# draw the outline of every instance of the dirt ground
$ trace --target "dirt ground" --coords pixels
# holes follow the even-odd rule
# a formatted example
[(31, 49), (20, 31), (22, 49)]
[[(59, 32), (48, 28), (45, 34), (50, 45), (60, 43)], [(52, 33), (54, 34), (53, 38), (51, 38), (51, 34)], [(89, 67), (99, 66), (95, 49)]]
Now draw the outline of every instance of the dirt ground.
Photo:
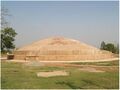
[(107, 58), (109, 59), (96, 60), (79, 60), (65, 61), (51, 61), (37, 60), (18, 60), (14, 59), (10, 60), (6, 60), (6, 61), (13, 62), (29, 62), (34, 61), (44, 63), (72, 63), (77, 62), (75, 63), (80, 62), (97, 62), (110, 61), (119, 60), (119, 58)]
[(39, 77), (47, 77), (60, 76), (68, 76), (70, 74), (68, 72), (61, 70), (62, 71), (57, 71), (45, 72), (38, 72), (37, 75)]
[(95, 69), (97, 68), (89, 67), (82, 67), (84, 68), (80, 68), (77, 70), (88, 72), (104, 72), (106, 71)]

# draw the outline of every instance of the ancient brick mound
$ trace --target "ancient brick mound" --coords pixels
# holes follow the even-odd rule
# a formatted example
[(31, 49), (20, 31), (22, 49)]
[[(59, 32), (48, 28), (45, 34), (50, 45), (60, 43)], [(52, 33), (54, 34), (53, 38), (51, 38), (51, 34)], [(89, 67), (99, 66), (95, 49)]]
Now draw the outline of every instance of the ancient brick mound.
[(104, 59), (113, 58), (114, 56), (114, 54), (110, 52), (98, 49), (94, 47), (78, 41), (79, 40), (75, 40), (61, 37), (52, 37), (54, 38), (49, 38), (41, 40), (37, 42), (35, 42), (29, 45), (23, 47), (15, 51), (15, 59), (30, 60), (39, 60), (48, 61), (46, 60), (57, 61), (55, 60), (60, 61), (77, 60), (93, 60)]

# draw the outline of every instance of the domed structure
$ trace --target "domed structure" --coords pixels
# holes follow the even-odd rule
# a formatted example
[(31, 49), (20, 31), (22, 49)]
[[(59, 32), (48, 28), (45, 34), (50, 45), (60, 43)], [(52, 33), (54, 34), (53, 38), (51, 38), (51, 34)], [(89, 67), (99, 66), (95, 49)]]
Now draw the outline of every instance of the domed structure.
[(49, 60), (54, 61), (58, 60), (56, 61), (64, 61), (73, 60), (71, 61), (78, 60), (90, 60), (105, 59), (114, 57), (114, 55), (110, 52), (101, 50), (94, 47), (78, 41), (79, 40), (75, 40), (61, 37), (54, 37), (52, 38), (44, 39), (37, 42), (35, 42), (29, 45), (25, 46), (21, 48), (16, 51), (15, 52), (15, 59), (30, 60), (43, 60), (47, 61)]

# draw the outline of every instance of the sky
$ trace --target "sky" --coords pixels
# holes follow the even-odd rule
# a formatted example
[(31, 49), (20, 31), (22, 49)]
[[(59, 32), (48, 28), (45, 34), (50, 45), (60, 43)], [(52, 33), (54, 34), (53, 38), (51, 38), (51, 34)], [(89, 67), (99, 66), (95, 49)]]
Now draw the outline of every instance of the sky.
[(9, 26), (13, 27), (18, 34), (16, 37), (16, 42), (15, 40), (16, 47), (21, 47), (23, 46), (42, 39), (56, 36), (60, 36), (75, 39), (80, 41), (91, 45), (96, 47), (100, 47), (100, 43), (103, 41), (110, 43), (115, 43), (115, 44), (119, 42), (119, 2), (117, 1), (2, 1), (1, 6), (7, 9), (8, 9), (9, 13), (11, 16), (6, 17), (7, 21), (9, 22)]

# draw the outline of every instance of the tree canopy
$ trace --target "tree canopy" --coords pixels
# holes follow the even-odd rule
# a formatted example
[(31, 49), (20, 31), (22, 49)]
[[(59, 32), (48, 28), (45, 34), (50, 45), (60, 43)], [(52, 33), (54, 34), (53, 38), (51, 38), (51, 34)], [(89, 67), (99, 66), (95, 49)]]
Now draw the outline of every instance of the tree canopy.
[(15, 37), (17, 34), (14, 29), (10, 27), (11, 28), (8, 27), (6, 28), (3, 29), (5, 30), (1, 30), (1, 49), (2, 53), (4, 51), (10, 51), (10, 50), (15, 48), (15, 46), (13, 42), (15, 41)]
[(13, 28), (9, 26), (8, 27), (8, 22), (6, 18), (8, 16), (10, 16), (8, 12), (8, 9), (7, 9), (3, 7), (1, 9), (1, 51), (3, 52), (8, 51), (12, 51), (10, 50), (15, 48), (14, 41), (15, 41), (15, 37), (17, 34)]
[(107, 43), (107, 44), (103, 41), (102, 40), (100, 49), (102, 50), (106, 50), (111, 52), (114, 53), (118, 54), (119, 52), (119, 43), (117, 46), (111, 43)]

